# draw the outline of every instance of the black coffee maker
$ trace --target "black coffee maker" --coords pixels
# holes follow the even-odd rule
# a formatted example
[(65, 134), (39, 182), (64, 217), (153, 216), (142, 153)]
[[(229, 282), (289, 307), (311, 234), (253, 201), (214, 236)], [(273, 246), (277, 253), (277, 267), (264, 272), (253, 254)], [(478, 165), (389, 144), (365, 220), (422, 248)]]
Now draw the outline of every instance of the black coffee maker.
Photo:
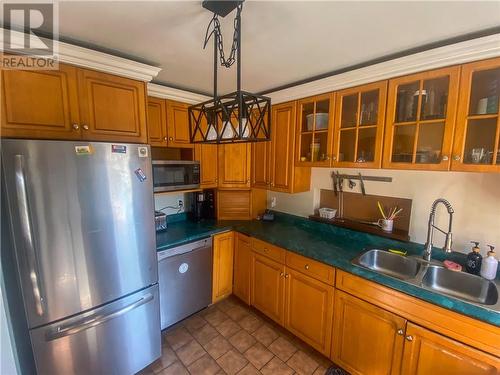
[(191, 215), (190, 216), (193, 221), (210, 220), (216, 219), (215, 196), (215, 190), (211, 189), (201, 191), (192, 193), (193, 194)]

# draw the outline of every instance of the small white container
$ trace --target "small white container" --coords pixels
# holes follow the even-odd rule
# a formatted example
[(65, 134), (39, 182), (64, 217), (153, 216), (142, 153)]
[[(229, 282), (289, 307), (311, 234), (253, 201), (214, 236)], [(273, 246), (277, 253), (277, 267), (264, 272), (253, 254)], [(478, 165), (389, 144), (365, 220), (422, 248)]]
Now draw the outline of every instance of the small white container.
[(329, 114), (327, 113), (318, 113), (314, 114), (310, 114), (306, 116), (307, 126), (307, 130), (312, 132), (314, 123), (314, 117), (316, 121), (315, 128), (316, 130), (320, 130), (327, 129), (328, 127), (328, 122)]
[(388, 232), (392, 232), (393, 228), (393, 220), (383, 219), (379, 219), (377, 223), (378, 225), (383, 231)]
[(487, 257), (483, 258), (480, 273), (481, 276), (486, 279), (491, 280), (495, 279), (497, 272), (498, 265), (498, 261), (495, 257), (494, 247), (490, 245), (490, 250)]
[(335, 217), (337, 210), (338, 209), (326, 208), (320, 208), (319, 210), (319, 214), (321, 218), (329, 219), (333, 219)]

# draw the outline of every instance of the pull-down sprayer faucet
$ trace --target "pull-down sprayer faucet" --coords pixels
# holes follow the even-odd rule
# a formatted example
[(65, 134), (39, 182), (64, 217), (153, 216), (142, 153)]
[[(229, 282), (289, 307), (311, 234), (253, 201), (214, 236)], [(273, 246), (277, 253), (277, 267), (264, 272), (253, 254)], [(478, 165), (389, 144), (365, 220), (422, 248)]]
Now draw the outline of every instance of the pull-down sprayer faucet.
[[(454, 211), (450, 203), (446, 199), (440, 198), (433, 202), (429, 218), (428, 226), (427, 239), (424, 250), (423, 257), (426, 261), (430, 261), (432, 252), (433, 244), (433, 232), (435, 228), (446, 235), (445, 244), (443, 250), (448, 253), (452, 251), (452, 220)], [(449, 216), (448, 233), (439, 228), (434, 225), (436, 210), (436, 208), (439, 203), (445, 204)]]

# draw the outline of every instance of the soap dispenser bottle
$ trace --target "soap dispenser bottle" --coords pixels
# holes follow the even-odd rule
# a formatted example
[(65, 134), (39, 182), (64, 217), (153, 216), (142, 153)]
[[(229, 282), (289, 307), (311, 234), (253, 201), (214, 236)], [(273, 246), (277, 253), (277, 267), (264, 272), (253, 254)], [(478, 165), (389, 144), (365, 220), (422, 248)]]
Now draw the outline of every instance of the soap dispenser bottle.
[(479, 242), (475, 241), (471, 241), (474, 245), (471, 252), (467, 255), (466, 268), (467, 272), (472, 274), (479, 275), (482, 265), (482, 257), (480, 253), (479, 244)]
[(498, 265), (498, 261), (495, 256), (494, 247), (495, 246), (489, 245), (488, 246), (490, 249), (489, 253), (488, 251), (488, 256), (483, 260), (482, 265), (481, 271), (480, 273), (482, 277), (486, 279), (491, 280), (495, 279), (497, 272)]

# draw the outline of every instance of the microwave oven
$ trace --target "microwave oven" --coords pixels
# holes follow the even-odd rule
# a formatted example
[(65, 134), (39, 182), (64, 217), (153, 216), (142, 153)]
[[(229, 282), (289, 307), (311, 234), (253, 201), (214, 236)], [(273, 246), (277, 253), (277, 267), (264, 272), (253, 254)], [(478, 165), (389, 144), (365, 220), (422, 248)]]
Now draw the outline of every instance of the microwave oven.
[(180, 190), (197, 189), (200, 187), (200, 165), (199, 161), (162, 160), (152, 160), (153, 178), (153, 182), (154, 192), (160, 192)]

